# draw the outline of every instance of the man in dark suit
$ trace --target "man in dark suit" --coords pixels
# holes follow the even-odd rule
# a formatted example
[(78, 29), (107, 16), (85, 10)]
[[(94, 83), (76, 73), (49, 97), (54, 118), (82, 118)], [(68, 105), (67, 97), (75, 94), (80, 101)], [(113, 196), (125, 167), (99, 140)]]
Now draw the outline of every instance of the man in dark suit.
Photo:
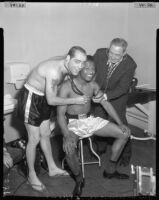
[[(120, 38), (116, 38), (111, 41), (109, 49), (107, 48), (103, 48), (97, 49), (96, 53), (94, 55), (94, 59), (97, 70), (96, 81), (99, 85), (100, 86), (102, 91), (106, 94), (108, 101), (110, 101), (113, 106), (117, 112), (124, 124), (127, 124), (126, 115), (126, 108), (128, 97), (129, 88), (130, 86), (137, 66), (135, 62), (131, 57), (132, 56), (128, 55), (126, 51), (128, 44), (124, 39)], [(123, 164), (124, 166), (128, 165), (131, 157), (131, 147), (130, 140), (129, 140), (121, 156), (120, 160), (120, 164)], [(101, 105), (95, 104), (93, 106), (93, 111), (92, 111), (95, 116), (99, 116), (105, 119), (109, 119), (109, 120), (113, 121), (107, 114)]]

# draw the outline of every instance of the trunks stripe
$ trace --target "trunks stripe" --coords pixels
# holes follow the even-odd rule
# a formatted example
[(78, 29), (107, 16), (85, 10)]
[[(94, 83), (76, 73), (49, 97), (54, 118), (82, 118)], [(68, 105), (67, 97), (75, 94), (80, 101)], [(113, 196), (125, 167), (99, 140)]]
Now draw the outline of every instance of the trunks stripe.
[(25, 123), (28, 123), (29, 115), (30, 107), (31, 105), (32, 93), (33, 92), (29, 91), (27, 100), (26, 104), (25, 113), (25, 120), (24, 118)]

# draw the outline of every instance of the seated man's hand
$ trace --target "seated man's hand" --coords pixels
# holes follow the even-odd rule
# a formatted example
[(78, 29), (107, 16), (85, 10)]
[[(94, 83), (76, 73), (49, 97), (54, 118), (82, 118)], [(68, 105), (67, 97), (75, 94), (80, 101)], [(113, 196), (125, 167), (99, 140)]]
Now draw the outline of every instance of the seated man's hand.
[(119, 125), (119, 126), (123, 133), (128, 135), (128, 137), (130, 137), (131, 133), (130, 129), (128, 129), (130, 128), (123, 124), (121, 125)]
[(3, 164), (8, 168), (12, 167), (13, 165), (13, 160), (10, 155), (6, 150), (3, 155)]
[(102, 97), (98, 98), (96, 97), (92, 97), (92, 101), (95, 103), (100, 103), (102, 99)]
[(76, 147), (77, 148), (78, 135), (77, 137), (73, 132), (69, 132), (69, 135), (63, 137), (63, 149), (66, 154), (74, 153), (73, 152)]
[(99, 103), (103, 100), (105, 99), (106, 101), (106, 94), (105, 94), (101, 91), (99, 90), (97, 95), (92, 98), (92, 101), (95, 103)]

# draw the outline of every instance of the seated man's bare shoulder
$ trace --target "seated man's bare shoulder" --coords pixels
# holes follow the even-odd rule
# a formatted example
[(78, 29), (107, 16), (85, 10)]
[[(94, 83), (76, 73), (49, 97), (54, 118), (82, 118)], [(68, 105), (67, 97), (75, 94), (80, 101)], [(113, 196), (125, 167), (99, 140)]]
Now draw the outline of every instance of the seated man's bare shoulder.
[(92, 89), (95, 90), (99, 90), (99, 86), (97, 82), (96, 81), (92, 81), (91, 84)]
[(92, 81), (93, 95), (96, 99), (97, 98), (103, 97), (103, 92), (101, 91), (99, 86), (97, 82), (96, 81)]

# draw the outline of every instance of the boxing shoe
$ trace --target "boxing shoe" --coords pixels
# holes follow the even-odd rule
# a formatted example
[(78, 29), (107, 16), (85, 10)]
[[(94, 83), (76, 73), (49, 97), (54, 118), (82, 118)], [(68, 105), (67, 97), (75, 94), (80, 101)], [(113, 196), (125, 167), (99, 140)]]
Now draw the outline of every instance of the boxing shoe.
[(117, 171), (116, 171), (112, 173), (105, 172), (107, 171), (105, 170), (104, 169), (103, 176), (104, 178), (108, 178), (109, 179), (113, 178), (122, 179), (129, 179), (129, 176), (126, 174), (120, 173)]
[(77, 182), (76, 181), (75, 189), (74, 187), (73, 193), (73, 197), (79, 198), (81, 196), (83, 187), (84, 187), (84, 180), (82, 180)]

